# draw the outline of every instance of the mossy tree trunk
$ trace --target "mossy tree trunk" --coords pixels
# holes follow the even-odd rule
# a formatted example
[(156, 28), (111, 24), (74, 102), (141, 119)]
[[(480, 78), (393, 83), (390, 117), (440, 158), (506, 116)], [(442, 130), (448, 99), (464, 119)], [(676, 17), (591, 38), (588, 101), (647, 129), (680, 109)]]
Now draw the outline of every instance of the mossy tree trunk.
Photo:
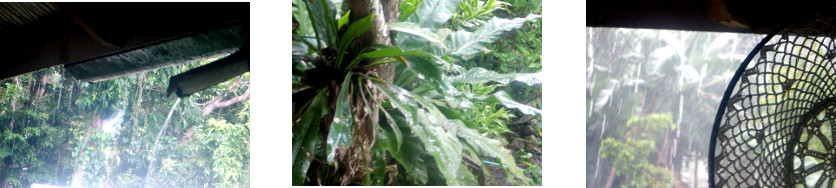
[[(350, 145), (345, 154), (342, 154), (337, 165), (347, 169), (341, 179), (340, 185), (354, 185), (361, 184), (365, 174), (371, 172), (366, 167), (371, 166), (371, 148), (374, 144), (375, 138), (375, 130), (374, 126), (379, 120), (379, 111), (378, 107), (384, 98), (384, 95), (377, 90), (374, 84), (367, 80), (367, 82), (361, 84), (365, 91), (369, 91), (370, 99), (367, 104), (358, 100), (353, 107), (355, 124), (353, 135)], [(374, 14), (372, 25), (370, 30), (359, 37), (351, 46), (351, 50), (356, 54), (363, 53), (359, 51), (372, 44), (377, 44), (392, 45), (392, 38), (386, 26), (386, 22), (392, 22), (397, 21), (399, 0), (348, 0), (351, 12), (350, 17), (352, 22), (360, 19), (369, 15)], [(375, 74), (383, 81), (391, 83), (393, 80), (393, 74), (396, 67), (392, 64), (383, 64), (374, 67), (374, 69), (369, 70), (366, 74)], [(382, 59), (373, 59), (369, 61), (378, 61)]]

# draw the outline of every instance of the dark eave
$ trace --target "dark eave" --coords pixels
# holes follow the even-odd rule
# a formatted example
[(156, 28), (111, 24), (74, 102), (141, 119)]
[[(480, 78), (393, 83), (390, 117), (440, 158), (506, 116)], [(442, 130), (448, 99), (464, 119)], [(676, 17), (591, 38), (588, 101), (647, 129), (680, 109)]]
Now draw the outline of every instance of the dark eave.
[(592, 0), (586, 2), (586, 27), (614, 27), (660, 29), (724, 32), (749, 33), (766, 34), (773, 30), (802, 17), (807, 13), (835, 6), (836, 2), (788, 1), (777, 3), (769, 1), (739, 0), (681, 0), (677, 1), (663, 0), (640, 0), (634, 1), (612, 0)]
[[(56, 3), (40, 6), (22, 6), (18, 4), (3, 2), (0, 6), (10, 7), (30, 12), (47, 13), (30, 19), (26, 17), (17, 22), (7, 22), (0, 26), (0, 80), (54, 66), (63, 65), (72, 73), (80, 73), (71, 67), (101, 68), (101, 70), (78, 74), (81, 80), (96, 81), (172, 65), (196, 58), (232, 53), (248, 40), (249, 26), (249, 3)], [(172, 56), (181, 56), (180, 61), (170, 61)], [(144, 59), (149, 61), (130, 61), (131, 58)], [(190, 45), (199, 45), (205, 48), (191, 48)], [(154, 52), (145, 55), (141, 52)]]

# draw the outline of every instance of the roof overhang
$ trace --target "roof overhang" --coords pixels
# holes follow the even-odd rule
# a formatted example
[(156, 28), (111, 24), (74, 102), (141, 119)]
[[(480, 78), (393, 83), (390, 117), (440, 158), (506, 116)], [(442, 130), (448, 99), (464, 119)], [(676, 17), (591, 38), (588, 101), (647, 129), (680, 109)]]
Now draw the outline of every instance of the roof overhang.
[(660, 29), (747, 33), (755, 33), (766, 34), (788, 23), (801, 18), (808, 13), (828, 8), (834, 7), (836, 2), (802, 1), (789, 1), (778, 3), (767, 1), (741, 0), (684, 0), (680, 1), (654, 0), (622, 1), (616, 0), (594, 0), (587, 1), (586, 26), (591, 27), (614, 27)]
[(79, 79), (93, 82), (184, 63), (199, 59), (233, 53), (246, 43), (249, 37), (249, 3), (41, 3), (18, 3), (2, 2), (0, 6), (0, 59), (3, 67), (0, 71), (0, 79), (3, 79), (53, 66), (64, 65), (69, 72)]

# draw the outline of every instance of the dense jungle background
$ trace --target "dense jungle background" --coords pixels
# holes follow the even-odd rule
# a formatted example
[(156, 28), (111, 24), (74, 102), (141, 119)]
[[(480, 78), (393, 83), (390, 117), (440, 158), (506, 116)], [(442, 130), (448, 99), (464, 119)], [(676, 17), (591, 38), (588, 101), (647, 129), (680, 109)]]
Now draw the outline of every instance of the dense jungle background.
[(292, 167), (293, 185), (542, 185), (542, 84), (539, 74), (541, 70), (542, 9), (540, 0), (409, 0), (397, 1), (375, 0), (293, 0), (293, 116)]
[(586, 167), (586, 187), (708, 187), (707, 158), (711, 131), (720, 101), (735, 71), (746, 56), (765, 35), (747, 34), (614, 28), (587, 28), (586, 89)]
[(58, 66), (0, 81), (0, 179), (0, 187), (25, 187), (41, 185), (84, 187), (249, 187), (249, 72), (180, 100), (175, 96), (165, 96), (169, 77), (210, 62), (215, 59), (191, 63), (94, 83), (78, 81)]

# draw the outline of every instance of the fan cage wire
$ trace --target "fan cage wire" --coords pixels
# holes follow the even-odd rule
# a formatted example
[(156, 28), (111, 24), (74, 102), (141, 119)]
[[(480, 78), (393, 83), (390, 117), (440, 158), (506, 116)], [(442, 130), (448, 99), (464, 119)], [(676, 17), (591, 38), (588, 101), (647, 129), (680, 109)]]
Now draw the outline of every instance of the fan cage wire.
[(731, 95), (736, 90), (736, 86), (740, 78), (740, 76), (747, 68), (752, 59), (758, 54), (765, 44), (769, 42), (773, 37), (783, 29), (783, 27), (778, 27), (761, 40), (742, 62), (740, 66), (736, 71), (734, 75), (731, 79), (724, 94), (715, 117), (715, 121), (712, 129), (708, 155), (709, 186), (713, 188), (715, 185), (715, 173), (714, 164), (716, 140), (717, 134), (726, 109), (727, 104)]

